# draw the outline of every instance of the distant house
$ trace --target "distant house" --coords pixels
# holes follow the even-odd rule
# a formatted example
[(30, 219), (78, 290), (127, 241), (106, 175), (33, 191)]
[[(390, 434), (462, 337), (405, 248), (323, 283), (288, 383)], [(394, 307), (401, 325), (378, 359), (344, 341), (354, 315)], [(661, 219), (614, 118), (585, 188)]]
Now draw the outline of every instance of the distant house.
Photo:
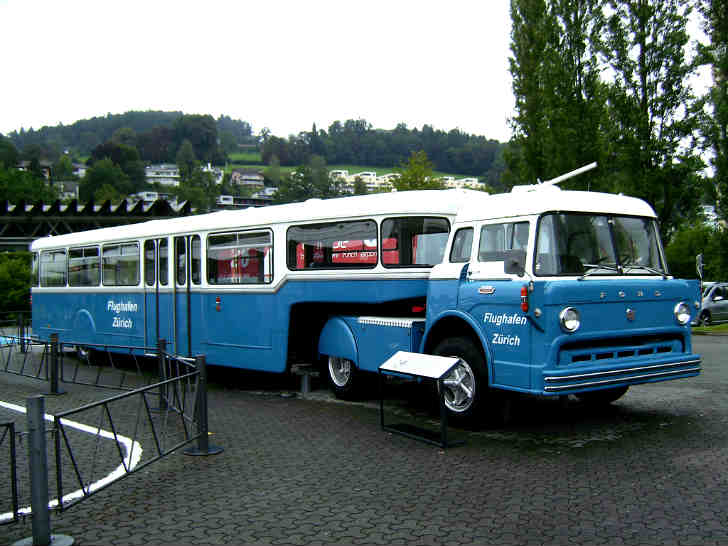
[(174, 164), (160, 164), (156, 165), (150, 165), (145, 168), (146, 181), (151, 184), (157, 183), (166, 186), (171, 186), (175, 187), (179, 185), (180, 181), (180, 172), (178, 167)]
[(52, 184), (59, 191), (59, 199), (66, 201), (71, 200), (79, 200), (79, 189), (80, 183), (76, 181), (57, 181)]
[(254, 191), (264, 189), (264, 178), (260, 171), (252, 169), (234, 169), (231, 174), (231, 183), (235, 184), (241, 187), (248, 188)]
[(79, 178), (83, 178), (85, 175), (88, 169), (88, 167), (84, 164), (77, 163), (73, 163), (72, 166), (72, 173)]
[(207, 165), (202, 167), (202, 171), (212, 174), (214, 181), (217, 185), (221, 184), (223, 179), (224, 174), (222, 170), (216, 167), (212, 167), (210, 163), (207, 163)]

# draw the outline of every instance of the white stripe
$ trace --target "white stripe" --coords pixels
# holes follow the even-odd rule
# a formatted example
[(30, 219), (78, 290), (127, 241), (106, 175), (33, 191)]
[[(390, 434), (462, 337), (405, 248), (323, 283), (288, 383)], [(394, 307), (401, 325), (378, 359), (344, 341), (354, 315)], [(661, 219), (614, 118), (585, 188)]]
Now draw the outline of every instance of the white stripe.
[[(142, 450), (141, 444), (117, 433), (116, 438), (125, 451), (124, 462), (103, 478), (89, 485), (89, 492), (93, 492), (121, 477), (126, 474), (125, 466), (131, 471), (138, 465), (141, 458)], [(65, 419), (61, 419), (62, 424), (71, 428), (94, 435), (99, 435), (104, 438), (113, 440), (115, 436), (111, 432)], [(26, 407), (0, 401), (0, 407), (26, 415)], [(64, 496), (62, 501), (65, 503), (84, 496), (84, 490), (80, 489)], [(12, 512), (0, 514), (0, 521), (13, 519)], [(26, 515), (31, 513), (31, 506), (19, 508), (19, 514)], [(58, 499), (49, 500), (49, 509), (58, 506)], [(54, 421), (54, 416), (49, 414), (44, 414), (45, 421)]]

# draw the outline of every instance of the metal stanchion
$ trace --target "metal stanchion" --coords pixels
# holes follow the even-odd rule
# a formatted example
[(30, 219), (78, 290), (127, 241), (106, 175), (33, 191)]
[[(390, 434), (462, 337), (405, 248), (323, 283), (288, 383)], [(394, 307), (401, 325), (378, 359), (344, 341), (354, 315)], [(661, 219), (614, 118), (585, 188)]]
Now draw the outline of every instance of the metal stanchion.
[[(168, 380), (166, 364), (166, 359), (167, 341), (164, 339), (158, 339), (157, 346), (158, 372), (158, 380), (161, 382)], [(159, 388), (159, 404), (155, 411), (165, 411), (168, 409), (167, 384), (162, 384)]]
[(65, 391), (60, 389), (60, 355), (58, 335), (57, 333), (50, 334), (50, 345), (49, 380), (50, 392), (46, 393), (48, 395), (58, 395), (65, 394)]
[(198, 443), (196, 447), (191, 447), (183, 452), (187, 455), (199, 456), (204, 455), (214, 455), (222, 452), (223, 448), (218, 446), (210, 445), (208, 435), (208, 418), (207, 395), (207, 381), (206, 360), (204, 356), (200, 355), (195, 357), (195, 365), (199, 372), (197, 399), (197, 413)]
[(44, 400), (44, 396), (35, 396), (27, 399), (28, 454), (31, 488), (32, 529), (33, 536), (14, 543), (13, 546), (71, 546), (75, 540), (71, 537), (66, 535), (51, 535), (48, 482), (48, 470), (46, 438)]

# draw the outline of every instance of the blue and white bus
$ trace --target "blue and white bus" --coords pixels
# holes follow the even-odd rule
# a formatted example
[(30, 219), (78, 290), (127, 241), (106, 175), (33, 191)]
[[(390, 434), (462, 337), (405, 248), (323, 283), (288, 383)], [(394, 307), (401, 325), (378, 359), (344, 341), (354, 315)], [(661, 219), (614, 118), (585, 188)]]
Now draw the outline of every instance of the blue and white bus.
[(296, 363), (321, 363), (336, 396), (351, 397), (360, 389), (364, 372), (376, 372), (380, 364), (399, 350), (461, 357), (445, 383), (445, 405), (452, 416), (468, 418), (482, 413), (500, 390), (552, 396), (573, 394), (597, 402), (611, 402), (625, 393), (630, 385), (697, 376), (701, 358), (692, 351), (690, 322), (699, 307), (699, 283), (669, 276), (653, 209), (642, 200), (616, 195), (562, 190), (544, 183), (497, 196), (470, 190), (417, 191), (357, 196), (169, 219), (45, 238), (34, 242), (33, 333), (44, 340), (54, 331), (62, 341), (78, 344), (149, 346), (164, 338), (179, 355), (205, 354), (210, 364), (283, 373)]

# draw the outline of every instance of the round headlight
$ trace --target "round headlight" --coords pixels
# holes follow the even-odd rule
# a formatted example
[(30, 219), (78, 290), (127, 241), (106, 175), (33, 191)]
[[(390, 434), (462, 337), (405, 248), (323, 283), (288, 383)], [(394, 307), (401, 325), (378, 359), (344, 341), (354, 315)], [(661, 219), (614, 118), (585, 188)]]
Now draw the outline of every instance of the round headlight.
[(576, 309), (571, 307), (567, 307), (562, 310), (559, 315), (560, 324), (562, 329), (567, 332), (573, 332), (577, 330), (580, 326), (580, 313)]
[(684, 302), (680, 302), (675, 306), (674, 310), (674, 314), (675, 318), (679, 324), (684, 325), (690, 321), (691, 315), (689, 306)]

